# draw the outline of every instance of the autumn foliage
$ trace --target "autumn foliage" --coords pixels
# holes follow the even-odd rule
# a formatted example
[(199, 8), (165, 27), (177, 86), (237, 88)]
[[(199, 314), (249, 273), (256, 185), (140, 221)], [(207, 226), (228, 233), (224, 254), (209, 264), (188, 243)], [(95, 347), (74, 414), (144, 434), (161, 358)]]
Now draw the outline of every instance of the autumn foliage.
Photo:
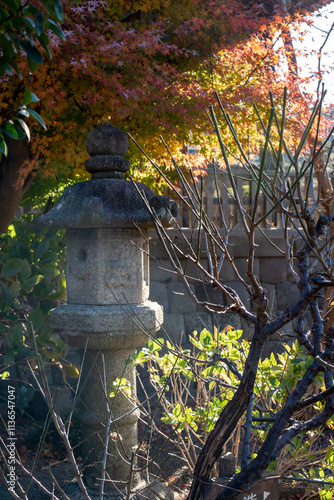
[(135, 135), (139, 142), (157, 159), (163, 159), (165, 151), (159, 141), (159, 134), (163, 135), (174, 153), (186, 143), (206, 144), (207, 151), (216, 146), (208, 133), (212, 128), (205, 114), (205, 108), (214, 102), (214, 91), (218, 92), (226, 109), (233, 117), (250, 149), (256, 146), (259, 134), (251, 103), (255, 102), (260, 110), (268, 105), (268, 89), (279, 99), (282, 95), (284, 86), (288, 85), (292, 106), (289, 110), (292, 134), (297, 134), (308, 112), (309, 98), (303, 91), (302, 82), (295, 73), (278, 71), (282, 61), (289, 57), (288, 44), (281, 43), (292, 24), (297, 23), (306, 12), (305, 3), (298, 4), (302, 14), (285, 12), (279, 2), (251, 2), (239, 0), (133, 0), (93, 0), (83, 1), (65, 0), (62, 30), (66, 37), (64, 42), (54, 33), (49, 34), (52, 57), (31, 75), (23, 57), (20, 65), (22, 80), (16, 75), (3, 78), (0, 85), (0, 120), (7, 120), (20, 103), (26, 85), (41, 99), (35, 107), (47, 124), (47, 131), (43, 131), (37, 124), (30, 124), (33, 129), (29, 155), (21, 166), (21, 183), (31, 172), (38, 173), (40, 179), (53, 178), (58, 180), (79, 175), (84, 178), (85, 136), (96, 125), (106, 120)]

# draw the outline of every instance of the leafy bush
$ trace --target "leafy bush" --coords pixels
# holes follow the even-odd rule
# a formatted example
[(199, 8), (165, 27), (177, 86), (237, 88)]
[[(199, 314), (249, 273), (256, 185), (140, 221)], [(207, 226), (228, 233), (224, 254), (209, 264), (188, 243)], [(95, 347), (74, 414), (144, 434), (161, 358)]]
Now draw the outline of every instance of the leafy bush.
[[(45, 358), (61, 361), (61, 353), (65, 347), (64, 343), (54, 336), (49, 326), (48, 313), (57, 303), (66, 299), (66, 288), (64, 271), (65, 265), (65, 247), (63, 233), (52, 229), (46, 230), (34, 222), (22, 221), (17, 220), (12, 227), (10, 233), (1, 237), (0, 244), (0, 311), (1, 315), (0, 324), (2, 365), (7, 369), (12, 363), (28, 356), (33, 357), (34, 353), (30, 328), (34, 329), (40, 353)], [(64, 361), (64, 366), (69, 365)]]
[[(238, 388), (250, 347), (248, 340), (242, 338), (242, 331), (235, 331), (228, 327), (220, 333), (215, 327), (213, 334), (205, 329), (199, 333), (195, 331), (189, 338), (194, 350), (173, 346), (163, 339), (149, 340), (148, 346), (133, 356), (132, 361), (135, 366), (146, 366), (151, 383), (156, 391), (163, 410), (162, 421), (173, 428), (177, 436), (177, 446), (191, 469), (197, 458), (197, 453), (217, 421), (222, 410), (228, 403)], [(284, 343), (285, 350), (284, 354), (271, 354), (269, 358), (260, 360), (254, 387), (251, 436), (249, 446), (249, 453), (254, 457), (264, 441), (273, 423), (278, 412), (283, 406), (288, 395), (297, 382), (305, 373), (310, 363), (305, 347), (301, 346), (297, 340), (289, 345)], [(282, 451), (277, 460), (271, 463), (268, 469), (281, 475), (294, 474), (295, 478), (322, 479), (326, 473), (326, 481), (330, 482), (334, 480), (333, 451), (333, 441), (329, 439), (321, 440), (321, 434), (311, 431), (294, 437), (289, 446)], [(232, 451), (237, 457), (237, 463), (241, 464), (246, 450), (240, 445), (245, 439), (246, 416), (244, 416), (232, 434), (223, 451)], [(293, 416), (300, 421), (316, 416), (322, 412), (324, 403), (318, 402), (311, 407)], [(323, 378), (317, 375), (309, 394), (317, 394), (325, 389)], [(321, 499), (329, 499), (330, 485), (319, 490)], [(118, 389), (126, 393), (124, 388), (128, 388), (128, 383), (123, 379), (118, 381)], [(309, 487), (314, 491), (314, 483)]]

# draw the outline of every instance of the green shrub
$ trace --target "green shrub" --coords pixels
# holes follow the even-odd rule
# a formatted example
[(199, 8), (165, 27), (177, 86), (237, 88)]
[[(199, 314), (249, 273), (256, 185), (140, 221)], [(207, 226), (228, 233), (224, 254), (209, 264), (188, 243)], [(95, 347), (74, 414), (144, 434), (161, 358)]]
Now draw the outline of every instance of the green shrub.
[[(250, 346), (248, 340), (242, 339), (242, 332), (227, 328), (220, 333), (215, 327), (213, 334), (205, 329), (199, 333), (195, 331), (189, 339), (194, 349), (184, 349), (180, 346), (173, 346), (163, 339), (149, 340), (148, 345), (132, 357), (132, 364), (146, 367), (152, 384), (156, 391), (163, 411), (162, 421), (174, 429), (177, 445), (190, 468), (195, 463), (200, 444), (204, 443), (208, 434), (213, 428), (223, 409), (233, 396), (238, 387)], [(269, 358), (260, 360), (254, 387), (250, 455), (255, 456), (279, 412), (293, 388), (306, 371), (311, 361), (305, 348), (296, 341), (289, 345), (284, 343), (285, 350), (284, 354), (271, 354)], [(283, 450), (276, 461), (270, 464), (269, 470), (281, 475), (293, 474), (297, 478), (322, 479), (326, 473), (326, 481), (333, 481), (333, 442), (327, 438), (321, 445), (321, 435), (312, 431), (294, 437), (291, 444)], [(245, 424), (245, 415), (234, 431), (225, 447), (224, 452), (231, 450), (238, 458), (237, 463), (241, 462), (243, 431)], [(323, 403), (318, 402), (312, 407), (293, 416), (299, 420), (311, 418), (322, 411)], [(323, 379), (319, 374), (310, 390), (310, 394), (316, 394), (325, 389)], [(319, 488), (320, 497), (325, 500), (329, 498), (329, 486)], [(128, 388), (128, 382), (123, 379), (116, 381), (119, 391), (127, 392), (123, 388)], [(115, 396), (115, 387), (110, 396)], [(314, 490), (314, 483), (309, 486)]]
[(34, 356), (34, 351), (32, 342), (31, 327), (34, 329), (40, 353), (43, 357), (48, 359), (59, 360), (65, 344), (53, 335), (49, 325), (48, 315), (51, 309), (66, 299), (65, 266), (65, 254), (64, 233), (53, 229), (46, 230), (34, 222), (16, 220), (10, 230), (9, 234), (3, 235), (0, 240), (0, 309), (1, 361), (2, 367), (6, 369), (15, 361)]

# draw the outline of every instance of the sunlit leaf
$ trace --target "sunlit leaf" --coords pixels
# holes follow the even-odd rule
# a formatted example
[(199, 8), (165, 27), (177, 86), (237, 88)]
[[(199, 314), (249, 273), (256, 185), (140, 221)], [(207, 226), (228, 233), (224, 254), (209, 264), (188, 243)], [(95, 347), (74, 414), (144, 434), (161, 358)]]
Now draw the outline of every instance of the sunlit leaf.
[(27, 108), (27, 110), (37, 121), (45, 130), (46, 128), (46, 126), (44, 121), (40, 115), (35, 111), (29, 108)]

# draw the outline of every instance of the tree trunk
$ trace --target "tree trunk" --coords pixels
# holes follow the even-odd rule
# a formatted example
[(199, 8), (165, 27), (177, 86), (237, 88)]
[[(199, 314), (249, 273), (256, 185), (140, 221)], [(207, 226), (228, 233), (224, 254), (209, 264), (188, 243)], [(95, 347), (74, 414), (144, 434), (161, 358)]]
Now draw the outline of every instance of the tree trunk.
[(243, 375), (239, 386), (234, 396), (223, 410), (214, 428), (209, 435), (199, 456), (196, 463), (193, 480), (189, 494), (188, 500), (199, 500), (202, 496), (206, 485), (209, 481), (211, 471), (215, 463), (221, 455), (223, 447), (230, 437), (237, 424), (246, 410), (252, 396), (258, 364), (264, 343), (263, 339), (259, 340), (257, 334), (253, 339)]
[(8, 149), (8, 154), (6, 158), (3, 154), (0, 164), (0, 234), (6, 233), (18, 209), (24, 194), (29, 187), (32, 181), (32, 175), (29, 169), (24, 169), (24, 164), (30, 159), (29, 148), (29, 143), (25, 140), (18, 140), (6, 138)]

